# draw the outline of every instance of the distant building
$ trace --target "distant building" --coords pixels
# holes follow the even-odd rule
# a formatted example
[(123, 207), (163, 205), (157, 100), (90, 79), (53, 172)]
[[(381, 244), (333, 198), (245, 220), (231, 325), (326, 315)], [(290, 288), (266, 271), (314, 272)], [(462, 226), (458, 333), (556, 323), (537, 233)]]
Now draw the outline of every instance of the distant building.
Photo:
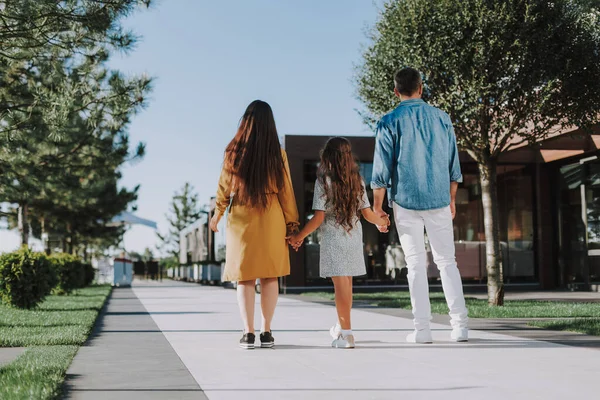
[(209, 259), (209, 237), (208, 220), (205, 214), (201, 218), (185, 228), (180, 234), (180, 247), (179, 262), (183, 265), (188, 265), (205, 261)]
[(221, 270), (221, 265), (225, 259), (225, 229), (226, 221), (224, 217), (219, 224), (219, 233), (212, 232), (209, 228), (209, 222), (214, 212), (214, 199), (211, 199), (210, 210), (199, 219), (185, 228), (180, 234), (180, 239), (179, 258), (180, 268), (176, 271), (171, 271), (170, 276), (178, 278), (185, 278), (186, 280), (220, 282)]

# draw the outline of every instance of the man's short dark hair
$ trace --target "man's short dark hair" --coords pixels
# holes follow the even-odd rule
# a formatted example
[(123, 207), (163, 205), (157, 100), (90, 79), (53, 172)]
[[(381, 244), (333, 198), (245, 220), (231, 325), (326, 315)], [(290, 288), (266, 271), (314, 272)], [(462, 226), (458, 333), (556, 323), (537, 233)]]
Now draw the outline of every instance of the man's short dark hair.
[(407, 96), (414, 94), (418, 90), (422, 83), (421, 75), (420, 72), (413, 68), (407, 67), (400, 70), (396, 73), (394, 77), (395, 87), (400, 94)]

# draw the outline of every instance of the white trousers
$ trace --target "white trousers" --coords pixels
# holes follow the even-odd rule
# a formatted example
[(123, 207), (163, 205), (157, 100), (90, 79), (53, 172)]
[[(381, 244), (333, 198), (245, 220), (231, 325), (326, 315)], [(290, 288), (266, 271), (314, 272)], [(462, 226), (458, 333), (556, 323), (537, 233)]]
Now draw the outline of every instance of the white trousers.
[(420, 211), (405, 209), (394, 203), (393, 208), (396, 225), (402, 249), (404, 253), (408, 271), (408, 280), (415, 327), (418, 330), (429, 328), (431, 313), (427, 272), (427, 256), (424, 239), (424, 233), (426, 230), (432, 252), (434, 261), (439, 270), (443, 288), (451, 319), (452, 328), (467, 328), (468, 319), (463, 292), (461, 277), (456, 263), (453, 224), (450, 207), (432, 210)]

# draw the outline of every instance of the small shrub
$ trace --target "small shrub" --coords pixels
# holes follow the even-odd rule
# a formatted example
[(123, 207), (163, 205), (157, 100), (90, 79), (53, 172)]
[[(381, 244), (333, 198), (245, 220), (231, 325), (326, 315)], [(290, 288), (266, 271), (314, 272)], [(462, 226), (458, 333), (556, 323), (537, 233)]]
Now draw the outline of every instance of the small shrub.
[(74, 290), (83, 287), (85, 278), (85, 271), (82, 261), (76, 256), (70, 254), (60, 253), (58, 254), (53, 254), (50, 258), (56, 272), (58, 280), (57, 284), (53, 291), (54, 294), (62, 295), (69, 294)]
[(83, 287), (85, 287), (89, 286), (94, 282), (95, 276), (95, 270), (91, 264), (89, 263), (85, 263), (83, 264), (84, 270), (84, 276)]
[(42, 253), (34, 252), (27, 248), (23, 248), (15, 252), (5, 254), (0, 256), (0, 295), (3, 302), (12, 306), (25, 309), (31, 309), (38, 305), (49, 294), (57, 282), (57, 277), (49, 259)]

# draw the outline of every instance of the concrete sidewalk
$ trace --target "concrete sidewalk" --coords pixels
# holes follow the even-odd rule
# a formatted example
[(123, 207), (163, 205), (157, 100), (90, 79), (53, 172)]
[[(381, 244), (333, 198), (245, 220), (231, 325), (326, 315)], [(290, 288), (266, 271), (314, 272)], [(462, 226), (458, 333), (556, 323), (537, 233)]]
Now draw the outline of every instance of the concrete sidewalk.
[(144, 307), (130, 288), (114, 288), (105, 308), (101, 312), (90, 339), (79, 350), (67, 373), (63, 391), (66, 399), (83, 400), (109, 399), (114, 400), (179, 399), (183, 400), (206, 399), (200, 388)]
[(357, 309), (352, 316), (358, 348), (352, 350), (331, 349), (328, 329), (335, 320), (335, 309), (331, 306), (285, 298), (280, 300), (274, 325), (275, 349), (240, 350), (236, 345), (241, 335), (241, 324), (234, 291), (191, 284), (149, 283), (135, 283), (133, 290), (156, 324), (157, 329), (132, 329), (140, 340), (161, 331), (203, 391), (195, 393), (212, 399), (397, 399), (401, 396), (408, 396), (412, 399), (535, 399), (594, 398), (598, 395), (597, 376), (600, 360), (598, 351), (483, 331), (473, 331), (469, 344), (449, 343), (449, 327), (439, 324), (433, 325), (435, 343), (431, 345), (413, 345), (404, 342), (404, 336), (413, 329), (410, 319)]

